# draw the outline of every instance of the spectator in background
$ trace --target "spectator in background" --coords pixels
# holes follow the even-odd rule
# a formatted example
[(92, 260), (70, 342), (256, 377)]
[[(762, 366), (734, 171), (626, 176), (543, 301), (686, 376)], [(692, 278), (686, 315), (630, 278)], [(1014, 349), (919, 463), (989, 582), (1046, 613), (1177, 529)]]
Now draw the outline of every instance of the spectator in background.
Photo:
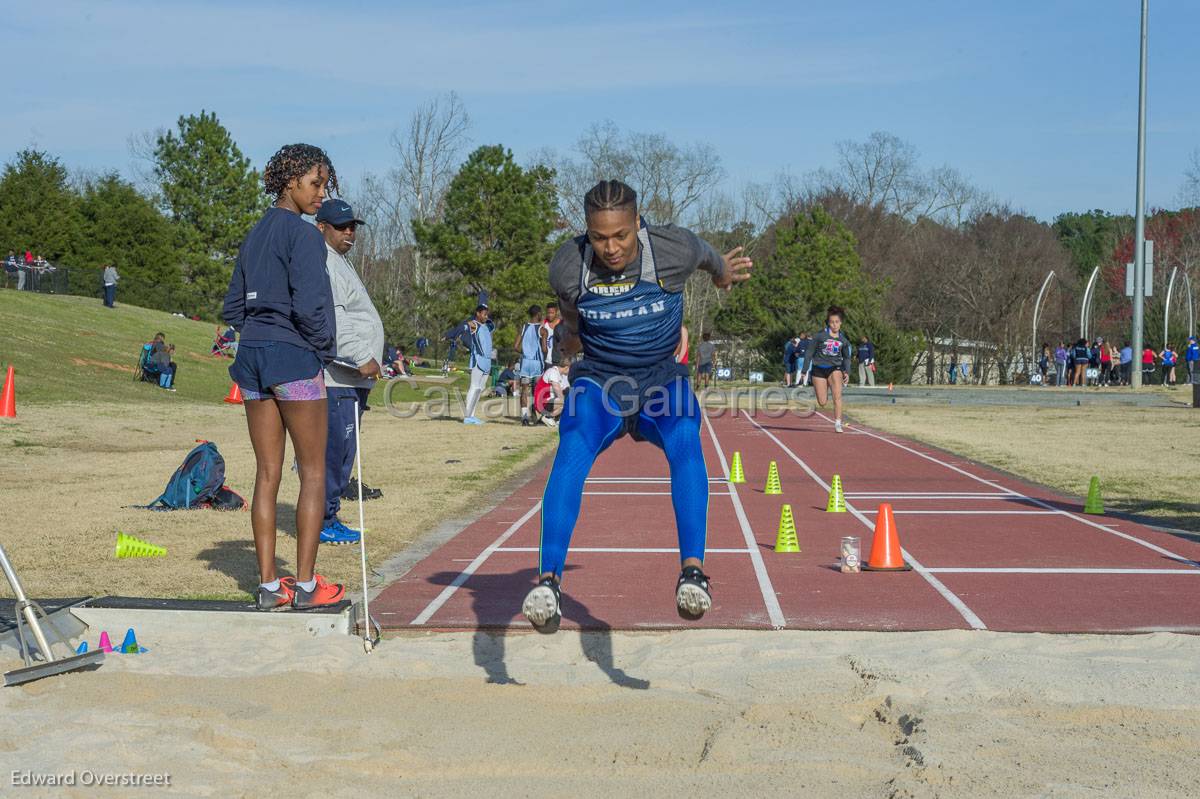
[(5, 269), (6, 275), (12, 278), (16, 281), (18, 290), (23, 289), (24, 275), (20, 268), (17, 258), (14, 251), (10, 250), (7, 258), (5, 261)]
[(797, 362), (804, 348), (799, 335), (795, 335), (786, 342), (784, 349), (785, 386), (791, 387), (796, 380), (798, 372)]
[(423, 359), (425, 356), (425, 350), (428, 346), (428, 339), (423, 336), (416, 340), (416, 348), (419, 357)]
[(1162, 374), (1162, 385), (1176, 386), (1176, 376), (1175, 369), (1179, 355), (1167, 344), (1159, 355), (1161, 360)]
[(109, 264), (104, 267), (102, 277), (104, 296), (104, 306), (110, 308), (114, 308), (115, 300), (116, 287), (119, 277), (117, 271), (113, 265)]
[(1187, 370), (1189, 384), (1195, 384), (1198, 369), (1197, 362), (1200, 361), (1200, 341), (1198, 341), (1196, 336), (1189, 336), (1188, 343), (1184, 353), (1185, 362)]
[(1070, 380), (1070, 385), (1078, 387), (1086, 386), (1086, 372), (1091, 356), (1091, 352), (1086, 339), (1080, 338), (1073, 347), (1071, 352), (1072, 374)]
[(1109, 385), (1113, 380), (1112, 359), (1111, 350), (1107, 342), (1102, 339), (1098, 339), (1099, 370), (1099, 385), (1104, 386)]
[(386, 377), (409, 376), (410, 372), (402, 351), (399, 349), (398, 345), (390, 345), (385, 348), (383, 368)]
[(1152, 348), (1146, 346), (1141, 354), (1142, 372), (1142, 381), (1144, 385), (1151, 385), (1156, 362), (1156, 356)]
[(1060, 341), (1054, 352), (1054, 359), (1056, 371), (1056, 380), (1055, 385), (1061, 387), (1066, 385), (1067, 375), (1067, 367), (1069, 359), (1069, 354), (1064, 342)]
[(173, 359), (175, 348), (173, 344), (168, 345), (160, 340), (156, 342), (156, 348), (151, 357), (154, 368), (158, 375), (160, 387), (171, 392), (175, 392), (174, 383), (177, 367)]
[(1037, 363), (1042, 385), (1044, 386), (1048, 384), (1049, 365), (1052, 357), (1052, 354), (1048, 343), (1044, 342), (1041, 348)]
[(685, 366), (689, 364), (689, 335), (687, 325), (681, 325), (680, 332), (680, 339), (674, 352), (674, 358), (676, 362)]
[(711, 379), (714, 365), (715, 347), (711, 341), (711, 332), (705, 331), (702, 335), (702, 339), (697, 349), (697, 376), (702, 388), (707, 388)]
[(568, 375), (570, 367), (570, 357), (563, 356), (556, 365), (550, 366), (542, 375), (535, 386), (534, 395), (535, 407), (541, 415), (541, 421), (549, 427), (556, 427), (558, 417), (562, 414), (569, 385)]
[(952, 352), (950, 358), (948, 370), (949, 382), (952, 386), (957, 383), (958, 371), (958, 357), (956, 352)]
[(519, 361), (514, 361), (499, 373), (495, 387), (496, 394), (502, 397), (516, 395), (519, 376), (518, 371)]
[(558, 339), (555, 335), (558, 327), (562, 320), (558, 303), (551, 301), (546, 304), (545, 308), (544, 317), (541, 324), (546, 333), (545, 337), (547, 356), (546, 363), (551, 364), (557, 363), (561, 359), (562, 355)]
[(868, 385), (875, 386), (875, 352), (873, 344), (869, 341), (868, 337), (864, 335), (857, 346), (856, 355), (858, 362), (858, 372), (860, 387)]
[(1121, 385), (1130, 385), (1131, 381), (1133, 353), (1130, 343), (1127, 340), (1120, 351), (1120, 355)]
[(807, 350), (812, 336), (806, 332), (800, 334), (800, 342), (796, 352), (796, 373), (798, 377), (797, 384), (801, 386), (807, 386), (808, 377), (806, 367), (806, 360)]

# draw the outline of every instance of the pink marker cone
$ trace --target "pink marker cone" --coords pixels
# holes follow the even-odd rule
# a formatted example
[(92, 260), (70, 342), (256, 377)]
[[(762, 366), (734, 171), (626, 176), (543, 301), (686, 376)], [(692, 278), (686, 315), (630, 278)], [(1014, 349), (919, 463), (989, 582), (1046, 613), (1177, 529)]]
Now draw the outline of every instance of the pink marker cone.
[(111, 653), (113, 650), (109, 636), (107, 631), (103, 631), (100, 636), (99, 643), (99, 649), (106, 653)]

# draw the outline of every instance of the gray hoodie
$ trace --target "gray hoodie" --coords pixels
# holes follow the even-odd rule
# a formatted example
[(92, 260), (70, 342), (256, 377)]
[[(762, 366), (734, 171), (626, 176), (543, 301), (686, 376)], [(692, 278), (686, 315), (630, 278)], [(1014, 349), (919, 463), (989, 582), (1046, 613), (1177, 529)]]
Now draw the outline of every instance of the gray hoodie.
[[(332, 293), (336, 326), (336, 355), (339, 360), (345, 360), (363, 366), (373, 359), (382, 364), (385, 343), (382, 321), (358, 275), (345, 257), (326, 245), (326, 268)], [(342, 387), (371, 388), (376, 381), (372, 378), (363, 378), (357, 371), (336, 363), (329, 363), (324, 371), (327, 386)]]

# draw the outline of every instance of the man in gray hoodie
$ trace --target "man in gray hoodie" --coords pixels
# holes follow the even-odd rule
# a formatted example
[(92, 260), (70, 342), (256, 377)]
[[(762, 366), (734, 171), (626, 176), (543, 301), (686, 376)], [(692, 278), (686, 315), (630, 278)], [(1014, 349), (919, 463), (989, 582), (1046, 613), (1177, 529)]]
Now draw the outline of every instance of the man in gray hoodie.
[[(336, 325), (336, 357), (325, 367), (325, 382), (327, 389), (328, 427), (326, 462), (326, 508), (321, 538), (326, 543), (356, 543), (361, 533), (344, 525), (338, 518), (342, 497), (358, 497), (357, 480), (351, 477), (357, 451), (355, 436), (355, 403), (358, 402), (359, 422), (370, 391), (378, 378), (385, 345), (382, 321), (361, 280), (345, 256), (354, 245), (357, 227), (365, 223), (355, 217), (349, 204), (339, 199), (326, 199), (316, 214), (317, 225), (326, 242), (326, 267), (332, 293)], [(363, 498), (381, 497), (381, 491), (362, 485)]]
[(104, 303), (105, 307), (114, 308), (115, 299), (116, 285), (119, 279), (117, 271), (113, 265), (109, 264), (104, 267), (102, 278), (104, 293)]

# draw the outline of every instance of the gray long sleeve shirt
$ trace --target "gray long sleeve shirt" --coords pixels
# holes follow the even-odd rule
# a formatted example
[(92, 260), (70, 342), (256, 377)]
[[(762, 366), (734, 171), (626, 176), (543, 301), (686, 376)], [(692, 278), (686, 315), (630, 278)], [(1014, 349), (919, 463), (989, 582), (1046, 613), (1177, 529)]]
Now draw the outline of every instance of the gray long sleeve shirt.
[[(341, 360), (351, 361), (361, 367), (373, 359), (382, 364), (384, 347), (384, 330), (381, 319), (360, 278), (346, 258), (326, 244), (326, 269), (332, 294), (336, 331), (336, 355)], [(371, 388), (376, 381), (372, 378), (364, 378), (357, 371), (332, 361), (325, 368), (325, 379), (328, 386), (339, 387)]]

